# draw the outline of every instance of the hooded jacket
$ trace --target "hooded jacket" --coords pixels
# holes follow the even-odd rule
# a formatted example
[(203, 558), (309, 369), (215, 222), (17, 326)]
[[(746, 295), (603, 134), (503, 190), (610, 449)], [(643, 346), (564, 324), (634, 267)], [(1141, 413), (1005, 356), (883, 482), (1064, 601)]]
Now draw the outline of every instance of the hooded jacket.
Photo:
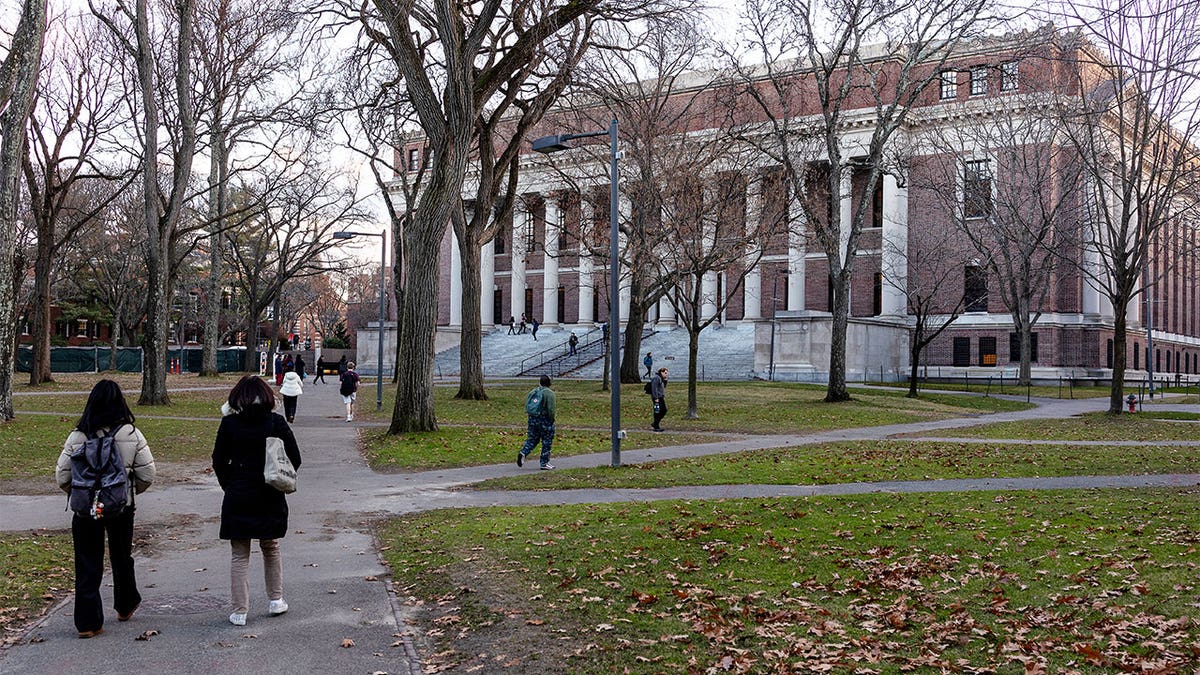
[(217, 433), (212, 459), (214, 472), (224, 492), (219, 537), (223, 539), (277, 539), (285, 536), (288, 524), (288, 508), (284, 494), (265, 483), (264, 474), (266, 437), (272, 436), (282, 439), (287, 455), (296, 469), (300, 468), (301, 458), (293, 432), (282, 416), (272, 412), (255, 414), (238, 412), (226, 404), (221, 407), (224, 415)]
[(290, 371), (284, 374), (282, 385), (280, 387), (280, 393), (285, 396), (294, 397), (299, 396), (303, 394), (303, 387), (300, 375), (295, 371)]

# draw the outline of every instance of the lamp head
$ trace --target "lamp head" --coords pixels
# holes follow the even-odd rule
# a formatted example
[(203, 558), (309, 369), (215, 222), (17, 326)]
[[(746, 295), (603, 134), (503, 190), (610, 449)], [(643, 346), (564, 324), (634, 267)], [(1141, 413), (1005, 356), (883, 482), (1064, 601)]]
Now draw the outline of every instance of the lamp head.
[(333, 238), (342, 240), (347, 239), (352, 239), (356, 234), (356, 233), (345, 231), (333, 232)]
[(538, 138), (532, 141), (532, 149), (536, 152), (547, 154), (571, 149), (571, 146), (567, 144), (567, 139), (562, 135), (555, 135)]

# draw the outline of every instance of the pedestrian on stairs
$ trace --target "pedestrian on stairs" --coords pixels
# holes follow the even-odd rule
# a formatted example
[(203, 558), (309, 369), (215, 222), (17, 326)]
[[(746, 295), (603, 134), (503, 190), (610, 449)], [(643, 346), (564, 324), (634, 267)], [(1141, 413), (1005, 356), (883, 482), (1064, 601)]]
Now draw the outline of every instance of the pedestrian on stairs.
[(511, 314), (508, 323), (508, 330), (507, 335), (516, 335), (515, 326), (515, 319)]
[(517, 334), (525, 334), (526, 330), (527, 319), (525, 314), (523, 313), (520, 318), (519, 327)]
[(643, 364), (646, 369), (646, 377), (648, 378), (652, 376), (652, 370), (653, 362), (652, 353), (648, 351), (643, 359)]
[(537, 341), (537, 332), (539, 328), (540, 324), (538, 320), (535, 317), (532, 321), (532, 336), (535, 341)]
[(577, 352), (578, 336), (573, 332), (571, 332), (568, 341), (568, 356), (576, 356)]

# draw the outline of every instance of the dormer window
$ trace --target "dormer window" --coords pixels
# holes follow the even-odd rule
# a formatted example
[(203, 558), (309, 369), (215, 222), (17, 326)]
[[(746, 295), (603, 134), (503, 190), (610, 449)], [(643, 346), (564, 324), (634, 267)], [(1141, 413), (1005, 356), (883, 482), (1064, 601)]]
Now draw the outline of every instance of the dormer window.
[(1001, 91), (1017, 91), (1019, 84), (1019, 65), (1017, 61), (1011, 61), (1001, 64)]
[(970, 96), (976, 96), (985, 95), (987, 92), (987, 68), (984, 66), (978, 66), (971, 69), (970, 74)]

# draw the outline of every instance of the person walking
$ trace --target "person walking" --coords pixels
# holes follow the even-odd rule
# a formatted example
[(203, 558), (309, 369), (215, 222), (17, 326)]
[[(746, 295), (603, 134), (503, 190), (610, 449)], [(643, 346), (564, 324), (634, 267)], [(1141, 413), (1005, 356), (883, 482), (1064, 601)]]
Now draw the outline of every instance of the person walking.
[(355, 362), (348, 362), (346, 371), (340, 375), (340, 387), (339, 391), (343, 398), (347, 413), (346, 422), (351, 422), (354, 418), (356, 395), (360, 379), (355, 370)]
[(577, 352), (578, 336), (573, 332), (571, 332), (568, 341), (568, 356), (576, 356)]
[(541, 375), (539, 386), (529, 392), (526, 402), (526, 411), (528, 419), (528, 434), (524, 445), (518, 453), (517, 460), (518, 467), (522, 467), (526, 458), (537, 444), (541, 441), (540, 470), (551, 470), (555, 468), (550, 462), (552, 444), (555, 433), (555, 395), (551, 388), (551, 378), (547, 375)]
[(283, 370), (285, 373), (290, 370), (295, 370), (295, 363), (292, 355), (290, 354), (285, 356), (283, 363)]
[(526, 330), (527, 319), (525, 314), (523, 313), (520, 320), (519, 327), (517, 334), (525, 334)]
[(294, 422), (297, 407), (298, 399), (303, 393), (303, 381), (299, 373), (295, 371), (287, 371), (284, 375), (283, 382), (280, 388), (280, 394), (282, 395), (285, 414), (286, 419), (288, 423)]
[(540, 326), (540, 322), (535, 318), (531, 322), (532, 328), (531, 335), (536, 342), (538, 340), (537, 335), (538, 330)]
[(515, 326), (515, 319), (511, 314), (508, 323), (508, 330), (507, 335), (516, 335)]
[(337, 365), (337, 369), (339, 378), (346, 372), (347, 368), (347, 358), (345, 354), (343, 354), (340, 359)]
[(652, 370), (653, 362), (652, 353), (648, 351), (643, 359), (643, 364), (646, 369), (646, 377), (652, 377)]
[(303, 359), (302, 355), (297, 355), (295, 361), (295, 370), (299, 377), (302, 382), (305, 380), (306, 374), (305, 369), (307, 365)]
[(325, 383), (324, 376), (326, 367), (327, 367), (323, 357), (319, 356), (317, 360), (315, 373), (314, 374), (314, 385), (318, 383)]
[(242, 378), (232, 389), (222, 408), (223, 417), (218, 429), (212, 457), (212, 466), (223, 493), (219, 538), (230, 541), (231, 549), (230, 579), (232, 612), (228, 619), (234, 626), (246, 625), (250, 602), (248, 571), (252, 539), (257, 539), (262, 553), (269, 615), (276, 616), (287, 612), (289, 607), (283, 597), (282, 565), (279, 540), (285, 536), (288, 528), (288, 507), (284, 494), (264, 481), (264, 474), (267, 437), (275, 437), (282, 441), (288, 458), (297, 470), (301, 465), (301, 456), (293, 433), (283, 417), (274, 412), (275, 394), (260, 377), (249, 375)]
[(653, 405), (653, 413), (652, 430), (658, 432), (664, 431), (660, 425), (661, 421), (665, 416), (667, 412), (667, 406), (665, 400), (665, 390), (668, 379), (668, 369), (665, 367), (659, 369), (655, 375), (650, 379), (650, 388)]
[(283, 355), (278, 353), (277, 354), (274, 361), (274, 369), (273, 371), (277, 386), (282, 385), (283, 369)]
[(135, 419), (117, 383), (109, 379), (102, 379), (94, 385), (75, 429), (68, 436), (57, 462), (55, 474), (58, 486), (70, 495), (72, 487), (72, 456), (82, 451), (88, 439), (111, 435), (113, 449), (119, 452), (131, 489), (126, 507), (118, 514), (101, 517), (73, 514), (71, 527), (74, 556), (75, 586), (74, 622), (80, 638), (90, 638), (103, 633), (104, 615), (100, 589), (104, 573), (104, 549), (107, 536), (115, 608), (120, 622), (128, 621), (137, 609), (142, 599), (137, 587), (132, 552), (134, 517), (134, 495), (143, 493), (155, 480), (156, 466), (146, 438), (134, 425)]

